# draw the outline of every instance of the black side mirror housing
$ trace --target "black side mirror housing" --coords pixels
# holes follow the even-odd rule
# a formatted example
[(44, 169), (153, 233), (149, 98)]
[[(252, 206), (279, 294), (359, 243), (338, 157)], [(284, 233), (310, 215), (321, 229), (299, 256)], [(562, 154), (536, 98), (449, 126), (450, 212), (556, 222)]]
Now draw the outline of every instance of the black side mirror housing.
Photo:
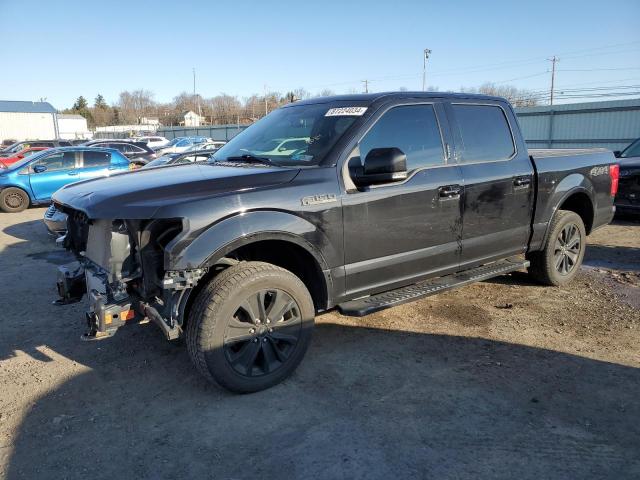
[(613, 153), (616, 158), (620, 158), (621, 152), (622, 151), (617, 150), (615, 151), (613, 151)]
[(37, 165), (33, 167), (33, 171), (36, 173), (42, 173), (46, 171), (47, 169), (48, 168), (44, 165)]
[(369, 151), (365, 159), (362, 169), (353, 180), (359, 186), (363, 186), (384, 183), (390, 183), (405, 180), (408, 176), (406, 162), (406, 156), (399, 148), (393, 147), (387, 148), (375, 148)]

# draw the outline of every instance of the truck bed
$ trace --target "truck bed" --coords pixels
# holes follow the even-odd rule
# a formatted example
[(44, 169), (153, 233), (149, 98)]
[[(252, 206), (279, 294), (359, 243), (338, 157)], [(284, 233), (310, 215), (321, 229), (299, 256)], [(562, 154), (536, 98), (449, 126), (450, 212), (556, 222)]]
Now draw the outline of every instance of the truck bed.
[(610, 195), (610, 186), (609, 165), (616, 163), (616, 159), (611, 151), (600, 148), (589, 149), (533, 149), (528, 151), (536, 173), (537, 193), (533, 223), (533, 233), (529, 248), (535, 250), (542, 242), (548, 223), (558, 207), (563, 204), (563, 196), (571, 190), (580, 189), (593, 201), (593, 224), (586, 226), (588, 232), (610, 222), (614, 212)]

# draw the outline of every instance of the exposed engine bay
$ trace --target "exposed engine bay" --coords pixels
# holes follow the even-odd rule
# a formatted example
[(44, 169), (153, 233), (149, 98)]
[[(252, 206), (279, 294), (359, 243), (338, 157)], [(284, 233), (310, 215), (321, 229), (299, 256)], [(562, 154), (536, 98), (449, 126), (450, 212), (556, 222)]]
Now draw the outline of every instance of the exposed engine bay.
[(180, 219), (129, 220), (89, 219), (84, 213), (60, 206), (68, 214), (67, 233), (60, 241), (66, 249), (74, 253), (77, 261), (59, 267), (57, 285), (59, 296), (58, 305), (80, 301), (86, 292), (89, 302), (86, 314), (88, 330), (84, 338), (94, 339), (112, 336), (118, 328), (126, 324), (150, 320), (158, 325), (168, 339), (176, 339), (182, 334), (183, 314), (187, 298), (199, 279), (206, 273), (206, 269), (197, 269), (182, 271), (165, 271), (165, 246), (182, 231), (183, 224)]

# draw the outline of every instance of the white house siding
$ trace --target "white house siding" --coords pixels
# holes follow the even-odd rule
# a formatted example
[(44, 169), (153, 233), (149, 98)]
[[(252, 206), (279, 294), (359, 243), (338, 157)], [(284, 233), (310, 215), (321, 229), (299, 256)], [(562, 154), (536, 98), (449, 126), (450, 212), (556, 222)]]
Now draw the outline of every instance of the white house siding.
[(53, 139), (57, 137), (56, 132), (56, 123), (55, 114), (51, 113), (36, 113), (14, 112), (0, 112), (0, 141), (8, 139), (14, 139), (18, 141), (26, 140), (45, 139)]

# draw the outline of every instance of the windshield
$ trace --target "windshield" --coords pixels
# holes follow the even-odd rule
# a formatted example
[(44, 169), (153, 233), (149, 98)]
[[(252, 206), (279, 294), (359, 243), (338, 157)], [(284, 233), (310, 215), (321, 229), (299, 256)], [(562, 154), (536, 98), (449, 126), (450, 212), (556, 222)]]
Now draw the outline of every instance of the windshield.
[(16, 153), (25, 148), (24, 143), (25, 142), (17, 142), (12, 144), (1, 150), (4, 153)]
[(365, 109), (354, 115), (334, 113), (342, 109), (332, 109), (330, 104), (301, 105), (283, 108), (274, 111), (236, 136), (214, 154), (213, 161), (220, 161), (249, 155), (266, 159), (277, 166), (318, 165), (342, 135)]
[(162, 156), (145, 164), (143, 168), (145, 168), (163, 165), (167, 164), (171, 159), (171, 157), (166, 156)]
[(640, 139), (638, 139), (626, 148), (620, 155), (621, 158), (640, 157)]
[(8, 168), (12, 170), (18, 169), (31, 162), (46, 155), (55, 151), (55, 149), (48, 149), (44, 150), (38, 151), (30, 155), (26, 156), (22, 159), (16, 162), (9, 165)]
[(180, 141), (184, 138), (182, 137), (177, 137), (173, 139), (167, 144), (168, 147), (173, 146), (174, 146)]

